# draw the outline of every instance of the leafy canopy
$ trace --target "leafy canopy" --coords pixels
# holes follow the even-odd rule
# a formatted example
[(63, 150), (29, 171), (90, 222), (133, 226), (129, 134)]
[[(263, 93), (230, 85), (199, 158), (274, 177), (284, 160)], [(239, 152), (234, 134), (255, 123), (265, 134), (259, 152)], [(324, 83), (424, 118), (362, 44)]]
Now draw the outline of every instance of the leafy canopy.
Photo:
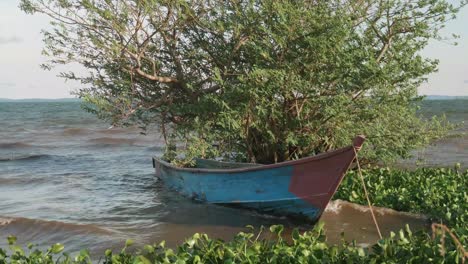
[(442, 119), (424, 120), (417, 116), (417, 87), (436, 69), (437, 61), (422, 57), (420, 53), (430, 39), (440, 39), (439, 31), (447, 20), (452, 19), (464, 2), (453, 5), (441, 0), (323, 1), (229, 0), (21, 0), (20, 6), (25, 12), (46, 14), (52, 18), (52, 30), (44, 32), (44, 54), (51, 58), (45, 69), (60, 64), (80, 63), (87, 71), (61, 73), (63, 78), (81, 81), (83, 87), (75, 92), (87, 102), (86, 108), (100, 117), (121, 125), (138, 125), (144, 128), (150, 124), (158, 124), (167, 144), (173, 139), (186, 142), (191, 156), (209, 157), (222, 155), (233, 159), (264, 163), (271, 163), (298, 158), (347, 145), (356, 134), (366, 134), (369, 140), (363, 154), (368, 161), (386, 161), (408, 156), (410, 150), (444, 134), (447, 128)]

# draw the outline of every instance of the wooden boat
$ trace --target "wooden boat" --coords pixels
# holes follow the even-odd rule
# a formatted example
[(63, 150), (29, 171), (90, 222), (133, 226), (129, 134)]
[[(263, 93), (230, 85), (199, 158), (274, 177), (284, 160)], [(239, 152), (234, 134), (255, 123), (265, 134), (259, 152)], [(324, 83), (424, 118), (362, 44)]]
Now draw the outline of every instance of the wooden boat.
[(315, 222), (319, 219), (336, 190), (349, 167), (353, 161), (364, 140), (364, 136), (357, 136), (353, 141), (353, 145), (314, 156), (291, 161), (268, 165), (220, 162), (212, 160), (196, 160), (196, 168), (182, 168), (176, 167), (160, 159), (153, 157), (153, 166), (156, 170), (156, 174), (167, 186), (183, 195), (202, 202), (243, 207), (277, 215), (286, 215), (304, 217)]

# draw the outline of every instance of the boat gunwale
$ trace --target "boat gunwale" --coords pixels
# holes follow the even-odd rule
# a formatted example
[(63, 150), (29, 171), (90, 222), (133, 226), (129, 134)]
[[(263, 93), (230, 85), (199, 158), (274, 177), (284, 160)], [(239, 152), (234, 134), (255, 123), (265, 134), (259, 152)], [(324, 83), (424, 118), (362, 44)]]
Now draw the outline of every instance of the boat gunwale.
[(259, 164), (259, 166), (248, 167), (240, 168), (225, 169), (191, 168), (185, 168), (177, 167), (157, 157), (153, 157), (153, 161), (165, 167), (169, 168), (173, 170), (194, 173), (218, 174), (221, 173), (228, 174), (248, 172), (278, 168), (296, 165), (306, 163), (313, 161), (325, 159), (330, 157), (335, 156), (353, 149), (355, 146), (348, 146), (328, 152), (322, 153), (312, 156), (303, 158), (296, 160), (292, 160), (279, 163), (263, 165)]

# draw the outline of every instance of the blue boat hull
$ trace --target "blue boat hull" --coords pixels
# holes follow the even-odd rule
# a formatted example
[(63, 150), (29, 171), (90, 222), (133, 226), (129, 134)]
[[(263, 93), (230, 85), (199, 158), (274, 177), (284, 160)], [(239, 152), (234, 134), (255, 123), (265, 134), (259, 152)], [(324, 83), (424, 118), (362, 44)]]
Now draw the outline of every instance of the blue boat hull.
[[(214, 161), (208, 161), (207, 165), (201, 160), (200, 168), (177, 168), (166, 162), (153, 157), (153, 165), (156, 170), (156, 175), (163, 181), (165, 185), (185, 196), (200, 201), (210, 203), (236, 206), (253, 209), (272, 214), (304, 217), (312, 221), (317, 221), (337, 188), (348, 168), (354, 159), (356, 154), (357, 144), (352, 146), (327, 153), (299, 160), (269, 165), (250, 164), (245, 166), (241, 164), (234, 167), (229, 163), (221, 163)], [(211, 167), (214, 163), (216, 168)]]

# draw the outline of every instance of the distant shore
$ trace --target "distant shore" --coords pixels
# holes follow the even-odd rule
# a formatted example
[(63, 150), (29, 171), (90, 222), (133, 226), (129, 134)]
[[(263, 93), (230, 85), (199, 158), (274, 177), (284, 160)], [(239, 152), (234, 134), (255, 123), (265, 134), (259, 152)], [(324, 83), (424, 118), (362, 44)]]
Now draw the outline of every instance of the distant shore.
[(40, 102), (81, 102), (82, 100), (78, 98), (38, 98), (20, 99), (16, 99), (0, 98), (0, 102), (29, 102), (33, 103)]

